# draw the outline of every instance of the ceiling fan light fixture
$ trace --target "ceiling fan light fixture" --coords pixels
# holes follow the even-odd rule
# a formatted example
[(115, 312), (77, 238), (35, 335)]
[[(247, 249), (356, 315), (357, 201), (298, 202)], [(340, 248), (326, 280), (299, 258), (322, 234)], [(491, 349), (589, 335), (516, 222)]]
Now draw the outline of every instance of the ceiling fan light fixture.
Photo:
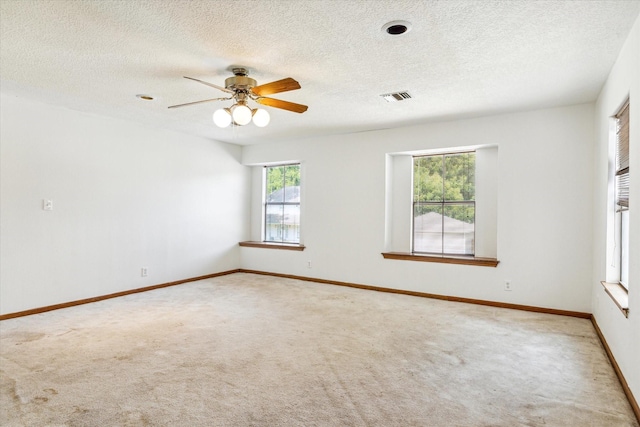
[(232, 107), (231, 114), (233, 118), (233, 122), (238, 125), (242, 126), (247, 124), (251, 122), (252, 116), (252, 112), (250, 108), (245, 105), (241, 104), (237, 104)]
[(224, 128), (230, 125), (232, 121), (231, 111), (227, 108), (226, 108), (216, 110), (213, 114), (213, 122), (219, 127)]
[(270, 116), (268, 112), (268, 111), (259, 108), (253, 110), (253, 121), (256, 126), (260, 127), (264, 127), (268, 125), (270, 121)]

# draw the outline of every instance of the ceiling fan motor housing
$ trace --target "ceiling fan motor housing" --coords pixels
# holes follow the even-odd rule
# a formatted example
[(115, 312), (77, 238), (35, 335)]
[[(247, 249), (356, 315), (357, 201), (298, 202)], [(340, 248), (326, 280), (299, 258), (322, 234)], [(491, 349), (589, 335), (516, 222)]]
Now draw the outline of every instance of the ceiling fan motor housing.
[(258, 86), (256, 80), (248, 77), (248, 70), (244, 68), (235, 68), (232, 70), (235, 76), (225, 79), (225, 86), (227, 89), (243, 91), (249, 91), (252, 87)]
[(248, 91), (252, 88), (256, 86), (257, 84), (256, 80), (246, 76), (236, 76), (225, 79), (225, 86), (227, 89), (236, 90)]

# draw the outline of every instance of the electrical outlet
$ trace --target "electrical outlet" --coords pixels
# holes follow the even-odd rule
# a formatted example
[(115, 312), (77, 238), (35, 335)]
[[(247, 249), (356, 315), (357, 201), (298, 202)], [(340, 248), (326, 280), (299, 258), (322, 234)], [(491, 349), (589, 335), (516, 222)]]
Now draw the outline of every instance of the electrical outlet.
[(512, 285), (510, 280), (505, 280), (504, 285), (504, 290), (507, 291), (512, 291)]
[(311, 261), (308, 261), (307, 264), (307, 268), (310, 268), (308, 269), (312, 268), (312, 266)]
[(141, 270), (141, 277), (147, 277), (148, 275), (148, 268), (146, 267), (142, 267)]
[(48, 211), (52, 211), (53, 209), (53, 204), (52, 200), (46, 199), (44, 199), (43, 202), (43, 210)]

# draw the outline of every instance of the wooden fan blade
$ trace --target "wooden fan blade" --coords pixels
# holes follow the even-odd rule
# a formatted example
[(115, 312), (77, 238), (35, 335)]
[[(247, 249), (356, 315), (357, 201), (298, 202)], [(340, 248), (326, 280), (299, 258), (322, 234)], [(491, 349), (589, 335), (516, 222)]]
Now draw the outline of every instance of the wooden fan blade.
[(276, 99), (272, 98), (261, 97), (254, 100), (260, 104), (269, 106), (290, 111), (298, 113), (302, 113), (307, 111), (308, 107), (304, 105)]
[(181, 104), (169, 106), (168, 108), (175, 108), (192, 105), (202, 103), (211, 102), (213, 101), (228, 100), (233, 98), (213, 98), (215, 99), (210, 99), (192, 102)]
[(300, 89), (301, 87), (297, 81), (292, 78), (286, 78), (284, 79), (265, 84), (254, 87), (251, 90), (253, 93), (259, 96), (263, 96), (278, 93), (294, 90)]
[(202, 80), (197, 79), (185, 76), (183, 76), (184, 78), (192, 80), (217, 89), (228, 93), (234, 93), (234, 91), (217, 85), (202, 81)]

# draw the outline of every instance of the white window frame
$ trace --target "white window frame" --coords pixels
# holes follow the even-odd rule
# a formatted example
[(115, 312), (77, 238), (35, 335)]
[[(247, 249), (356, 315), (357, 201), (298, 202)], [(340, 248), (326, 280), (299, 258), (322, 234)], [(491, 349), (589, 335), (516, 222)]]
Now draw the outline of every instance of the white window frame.
[[(262, 191), (263, 195), (262, 212), (262, 242), (267, 243), (273, 243), (299, 245), (301, 240), (300, 235), (301, 200), (298, 197), (298, 202), (286, 202), (283, 198), (283, 202), (269, 202), (268, 197), (267, 181), (268, 169), (280, 167), (284, 167), (297, 166), (301, 173), (301, 167), (300, 163), (283, 163), (285, 164), (264, 165), (263, 168)], [(287, 206), (297, 206), (298, 216), (297, 226), (295, 229), (295, 235), (291, 236), (288, 229), (286, 233), (282, 232), (279, 239), (267, 240), (268, 236), (268, 229), (267, 216), (268, 206), (282, 206), (283, 212)], [(298, 189), (299, 195), (301, 191), (300, 185), (299, 184)], [(284, 226), (285, 217), (283, 214), (283, 228)], [(283, 174), (283, 180), (286, 178)]]
[[(614, 242), (616, 253), (614, 257), (618, 283), (628, 290), (629, 286), (628, 278), (629, 270), (629, 208), (628, 204), (629, 176), (630, 174), (628, 152), (629, 154), (629, 99), (627, 99), (622, 106), (612, 118), (614, 122), (613, 137), (613, 143), (615, 146), (615, 167), (613, 179), (613, 184), (615, 195), (613, 203), (614, 215)], [(619, 193), (620, 187), (618, 181), (621, 175), (626, 175), (626, 202), (619, 203), (621, 197)], [(626, 130), (621, 130), (621, 119), (623, 115), (626, 122)]]
[[(412, 172), (411, 188), (412, 196), (411, 223), (411, 253), (418, 254), (436, 255), (443, 256), (459, 256), (474, 257), (476, 252), (475, 245), (475, 225), (476, 209), (475, 190), (473, 200), (455, 201), (444, 200), (439, 201), (419, 202), (415, 201), (414, 187), (415, 174), (414, 176), (415, 168)], [(474, 229), (470, 252), (460, 253), (456, 253), (446, 252), (444, 243), (445, 235), (445, 227), (444, 223), (445, 219), (444, 210), (446, 206), (472, 206), (474, 213)], [(442, 241), (440, 252), (428, 252), (416, 250), (415, 243), (415, 208), (417, 204), (425, 206), (441, 206), (443, 210), (442, 218), (441, 233), (440, 233)], [(467, 151), (461, 151), (415, 155), (412, 158), (412, 164), (415, 164), (415, 159), (426, 157), (442, 157), (444, 166), (444, 157), (467, 154), (474, 154), (474, 165), (476, 158), (476, 150), (469, 150)], [(445, 178), (443, 175), (443, 196), (444, 194)]]

